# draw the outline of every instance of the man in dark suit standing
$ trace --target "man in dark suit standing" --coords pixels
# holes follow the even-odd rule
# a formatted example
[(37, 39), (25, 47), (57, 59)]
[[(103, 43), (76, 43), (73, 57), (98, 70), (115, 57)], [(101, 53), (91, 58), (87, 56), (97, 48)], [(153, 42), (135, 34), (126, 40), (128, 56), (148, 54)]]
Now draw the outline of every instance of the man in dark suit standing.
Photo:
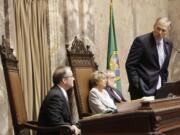
[[(42, 103), (40, 110), (39, 116), (38, 123), (40, 126), (49, 126), (64, 125), (62, 124), (68, 125), (72, 125), (72, 128), (74, 128), (76, 134), (79, 134), (80, 130), (74, 125), (72, 123), (71, 118), (67, 93), (67, 89), (68, 90), (73, 87), (73, 83), (74, 79), (73, 74), (70, 68), (71, 67), (58, 67), (55, 71), (53, 75), (53, 81), (54, 85), (50, 90)], [(55, 132), (46, 134), (38, 132), (38, 135), (59, 135), (59, 132)]]
[(106, 72), (107, 84), (105, 88), (108, 93), (115, 103), (119, 103), (127, 101), (126, 100), (123, 96), (121, 92), (119, 91), (121, 90), (117, 90), (115, 85), (116, 83), (115, 84), (115, 79), (116, 77), (114, 72), (110, 70), (107, 70)]
[(130, 95), (132, 100), (140, 98), (146, 96), (154, 96), (156, 92), (163, 84), (163, 83), (167, 81), (168, 75), (168, 67), (171, 54), (172, 46), (172, 44), (166, 37), (168, 31), (171, 23), (166, 17), (161, 17), (156, 20), (156, 21), (154, 25), (154, 29), (153, 32), (149, 33), (146, 34), (135, 38), (131, 47), (126, 63), (126, 69), (128, 77), (129, 83), (129, 89)]

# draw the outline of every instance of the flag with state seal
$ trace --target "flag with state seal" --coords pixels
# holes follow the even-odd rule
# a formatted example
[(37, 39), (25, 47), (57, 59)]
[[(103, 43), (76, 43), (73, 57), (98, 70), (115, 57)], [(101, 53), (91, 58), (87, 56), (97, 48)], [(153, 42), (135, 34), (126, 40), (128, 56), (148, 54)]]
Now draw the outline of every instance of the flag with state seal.
[(119, 59), (118, 54), (117, 48), (116, 37), (115, 28), (114, 21), (113, 8), (112, 4), (112, 0), (111, 0), (110, 7), (110, 18), (109, 31), (108, 44), (107, 59), (107, 69), (114, 71), (116, 76), (116, 88), (119, 90), (121, 90), (121, 86), (120, 71)]

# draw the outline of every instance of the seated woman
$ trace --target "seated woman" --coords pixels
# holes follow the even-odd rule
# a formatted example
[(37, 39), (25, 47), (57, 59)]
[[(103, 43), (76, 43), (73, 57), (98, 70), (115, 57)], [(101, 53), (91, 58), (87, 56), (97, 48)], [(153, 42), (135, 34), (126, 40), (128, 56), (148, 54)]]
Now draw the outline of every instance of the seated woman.
[(117, 108), (114, 102), (110, 96), (109, 96), (108, 92), (104, 89), (106, 85), (106, 77), (104, 73), (100, 71), (95, 71), (92, 75), (91, 82), (94, 84), (92, 89), (90, 90), (89, 97), (89, 105), (91, 110), (93, 114), (102, 113), (110, 112), (114, 112), (118, 109)]

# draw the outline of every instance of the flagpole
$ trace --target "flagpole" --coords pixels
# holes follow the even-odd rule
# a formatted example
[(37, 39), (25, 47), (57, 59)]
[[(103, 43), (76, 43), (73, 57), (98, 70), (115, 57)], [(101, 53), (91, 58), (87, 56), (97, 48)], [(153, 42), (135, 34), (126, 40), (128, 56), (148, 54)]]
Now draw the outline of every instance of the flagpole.
[(113, 0), (110, 0), (110, 6), (112, 6), (113, 2)]
[(111, 21), (111, 16), (112, 8), (113, 0), (110, 0), (110, 19)]

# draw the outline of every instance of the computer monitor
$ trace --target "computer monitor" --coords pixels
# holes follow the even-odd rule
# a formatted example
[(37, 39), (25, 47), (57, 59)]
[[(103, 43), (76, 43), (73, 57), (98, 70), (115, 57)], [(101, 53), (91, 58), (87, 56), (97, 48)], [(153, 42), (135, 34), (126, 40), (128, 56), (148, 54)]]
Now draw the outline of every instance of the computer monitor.
[(162, 87), (158, 90), (157, 90), (155, 95), (155, 99), (166, 98), (167, 97), (180, 96), (180, 81), (175, 81), (177, 82), (168, 82), (164, 83)]

